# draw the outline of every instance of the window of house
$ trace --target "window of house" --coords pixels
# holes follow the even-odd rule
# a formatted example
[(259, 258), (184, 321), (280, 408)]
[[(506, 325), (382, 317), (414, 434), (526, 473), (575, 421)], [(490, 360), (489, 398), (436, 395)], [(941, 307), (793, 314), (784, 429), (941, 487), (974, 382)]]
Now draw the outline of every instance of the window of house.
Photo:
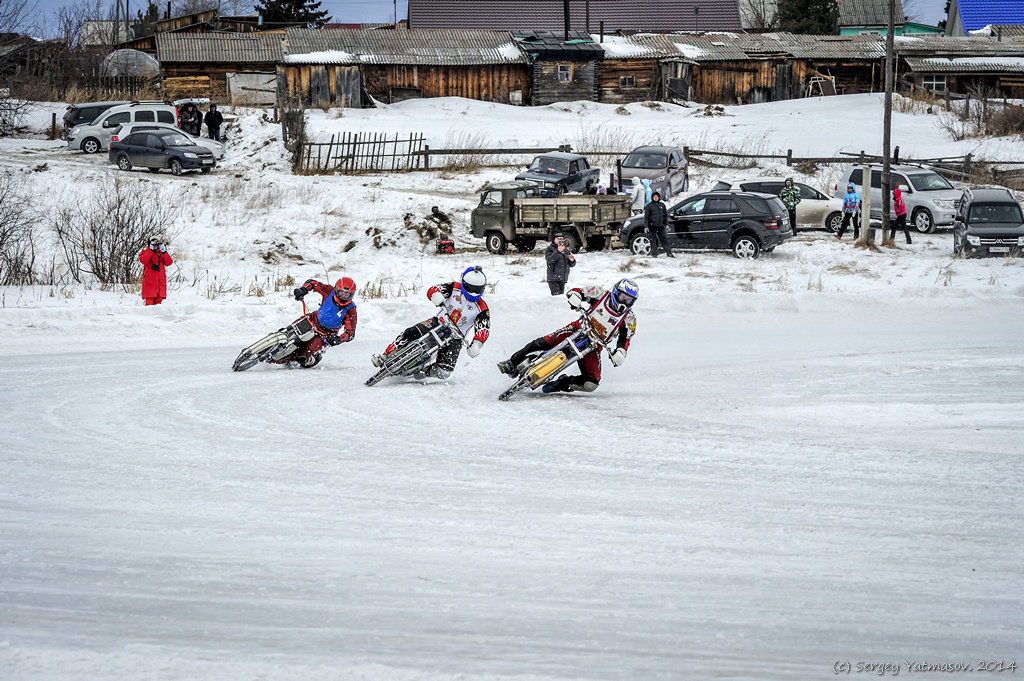
[(619, 86), (622, 88), (630, 88), (635, 87), (635, 75), (624, 75), (619, 77)]
[(946, 76), (936, 75), (922, 76), (922, 85), (927, 89), (933, 92), (946, 92)]
[(568, 83), (572, 81), (572, 69), (571, 65), (558, 65), (558, 79), (559, 83)]

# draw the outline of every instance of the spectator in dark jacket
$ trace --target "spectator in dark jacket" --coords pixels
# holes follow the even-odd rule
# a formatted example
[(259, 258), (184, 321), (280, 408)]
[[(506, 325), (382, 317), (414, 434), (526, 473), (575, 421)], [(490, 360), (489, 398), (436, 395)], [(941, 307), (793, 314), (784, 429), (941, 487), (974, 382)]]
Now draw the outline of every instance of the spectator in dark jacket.
[(667, 207), (660, 199), (660, 192), (653, 192), (652, 199), (644, 209), (644, 216), (651, 243), (651, 257), (657, 257), (659, 242), (669, 257), (675, 257), (669, 245), (666, 230), (668, 219)]
[(186, 132), (197, 137), (201, 128), (202, 122), (201, 114), (194, 104), (189, 103), (181, 110), (180, 123), (180, 127)]
[(209, 110), (204, 117), (204, 121), (208, 129), (208, 134), (209, 138), (219, 142), (221, 138), (220, 132), (220, 128), (223, 122), (223, 115), (217, 109), (216, 104), (211, 104)]
[(551, 244), (545, 249), (545, 257), (547, 265), (547, 279), (552, 296), (562, 294), (569, 275), (569, 270), (577, 264), (571, 251), (566, 247), (563, 236), (559, 235), (555, 237)]

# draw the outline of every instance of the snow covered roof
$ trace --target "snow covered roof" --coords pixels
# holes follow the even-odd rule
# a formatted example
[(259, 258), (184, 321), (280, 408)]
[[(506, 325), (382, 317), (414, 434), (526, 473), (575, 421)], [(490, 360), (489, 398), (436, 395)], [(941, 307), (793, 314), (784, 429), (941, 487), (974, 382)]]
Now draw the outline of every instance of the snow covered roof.
[(680, 59), (698, 62), (725, 61), (740, 61), (774, 55), (793, 58), (850, 58), (873, 59), (884, 57), (885, 50), (884, 43), (877, 34), (842, 36), (811, 36), (786, 33), (753, 34), (723, 33), (693, 34), (689, 33), (639, 34), (627, 37), (606, 35), (600, 45), (605, 51), (605, 59)]
[(369, 31), (342, 29), (323, 30), (317, 29), (291, 28), (286, 31), (287, 41), (284, 63), (383, 64), (434, 65), (475, 65), (528, 63), (529, 59), (509, 32), (468, 30), (391, 30)]
[(965, 32), (976, 30), (991, 24), (1024, 25), (1024, 3), (1020, 0), (954, 0), (959, 16)]

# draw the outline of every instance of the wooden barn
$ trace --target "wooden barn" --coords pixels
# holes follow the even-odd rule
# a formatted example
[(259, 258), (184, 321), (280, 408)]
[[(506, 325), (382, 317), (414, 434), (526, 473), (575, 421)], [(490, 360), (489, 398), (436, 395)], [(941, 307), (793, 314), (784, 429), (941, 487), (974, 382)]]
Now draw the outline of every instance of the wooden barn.
[(454, 96), (499, 103), (529, 102), (531, 61), (508, 32), (468, 30), (349, 30), (288, 29), (284, 59), (278, 71), (278, 98), (296, 97), (304, 101), (323, 104), (353, 106), (354, 69), (358, 69), (362, 89), (377, 100), (390, 103), (410, 98)]
[(598, 101), (597, 75), (599, 64), (605, 53), (589, 34), (581, 31), (570, 31), (567, 41), (564, 32), (546, 31), (513, 34), (515, 38), (532, 61), (532, 105), (545, 105), (557, 102), (583, 100)]
[(756, 34), (710, 34), (640, 34), (628, 37), (607, 37), (601, 44), (606, 56), (600, 68), (599, 87), (600, 101), (618, 103), (652, 100), (688, 100), (709, 104), (741, 104), (790, 99), (804, 96), (812, 77), (834, 78), (837, 91), (851, 93), (877, 91), (883, 87), (884, 42), (876, 35), (838, 36), (800, 36), (786, 33)]
[(260, 104), (273, 103), (275, 99), (276, 65), (283, 60), (282, 41), (284, 33), (159, 33), (155, 36), (157, 60), (162, 64), (164, 96), (169, 99), (184, 97), (209, 97), (214, 103), (243, 103)]
[(120, 49), (134, 49), (153, 54), (156, 50), (156, 33), (193, 33), (236, 32), (255, 32), (259, 30), (258, 21), (259, 17), (255, 15), (247, 16), (219, 16), (216, 10), (207, 10), (161, 20), (156, 23), (154, 33), (140, 36), (124, 41), (116, 46)]

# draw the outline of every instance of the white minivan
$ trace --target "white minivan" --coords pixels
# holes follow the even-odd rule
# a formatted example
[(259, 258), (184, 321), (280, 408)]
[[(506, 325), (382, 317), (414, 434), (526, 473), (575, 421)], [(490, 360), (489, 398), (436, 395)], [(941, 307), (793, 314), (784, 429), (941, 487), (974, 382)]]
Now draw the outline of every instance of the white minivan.
[(87, 153), (96, 153), (109, 147), (111, 137), (123, 124), (144, 122), (163, 123), (176, 126), (178, 122), (178, 112), (175, 105), (161, 102), (132, 102), (132, 103), (116, 106), (105, 111), (90, 123), (76, 126), (67, 133), (68, 145), (71, 150), (79, 149)]

